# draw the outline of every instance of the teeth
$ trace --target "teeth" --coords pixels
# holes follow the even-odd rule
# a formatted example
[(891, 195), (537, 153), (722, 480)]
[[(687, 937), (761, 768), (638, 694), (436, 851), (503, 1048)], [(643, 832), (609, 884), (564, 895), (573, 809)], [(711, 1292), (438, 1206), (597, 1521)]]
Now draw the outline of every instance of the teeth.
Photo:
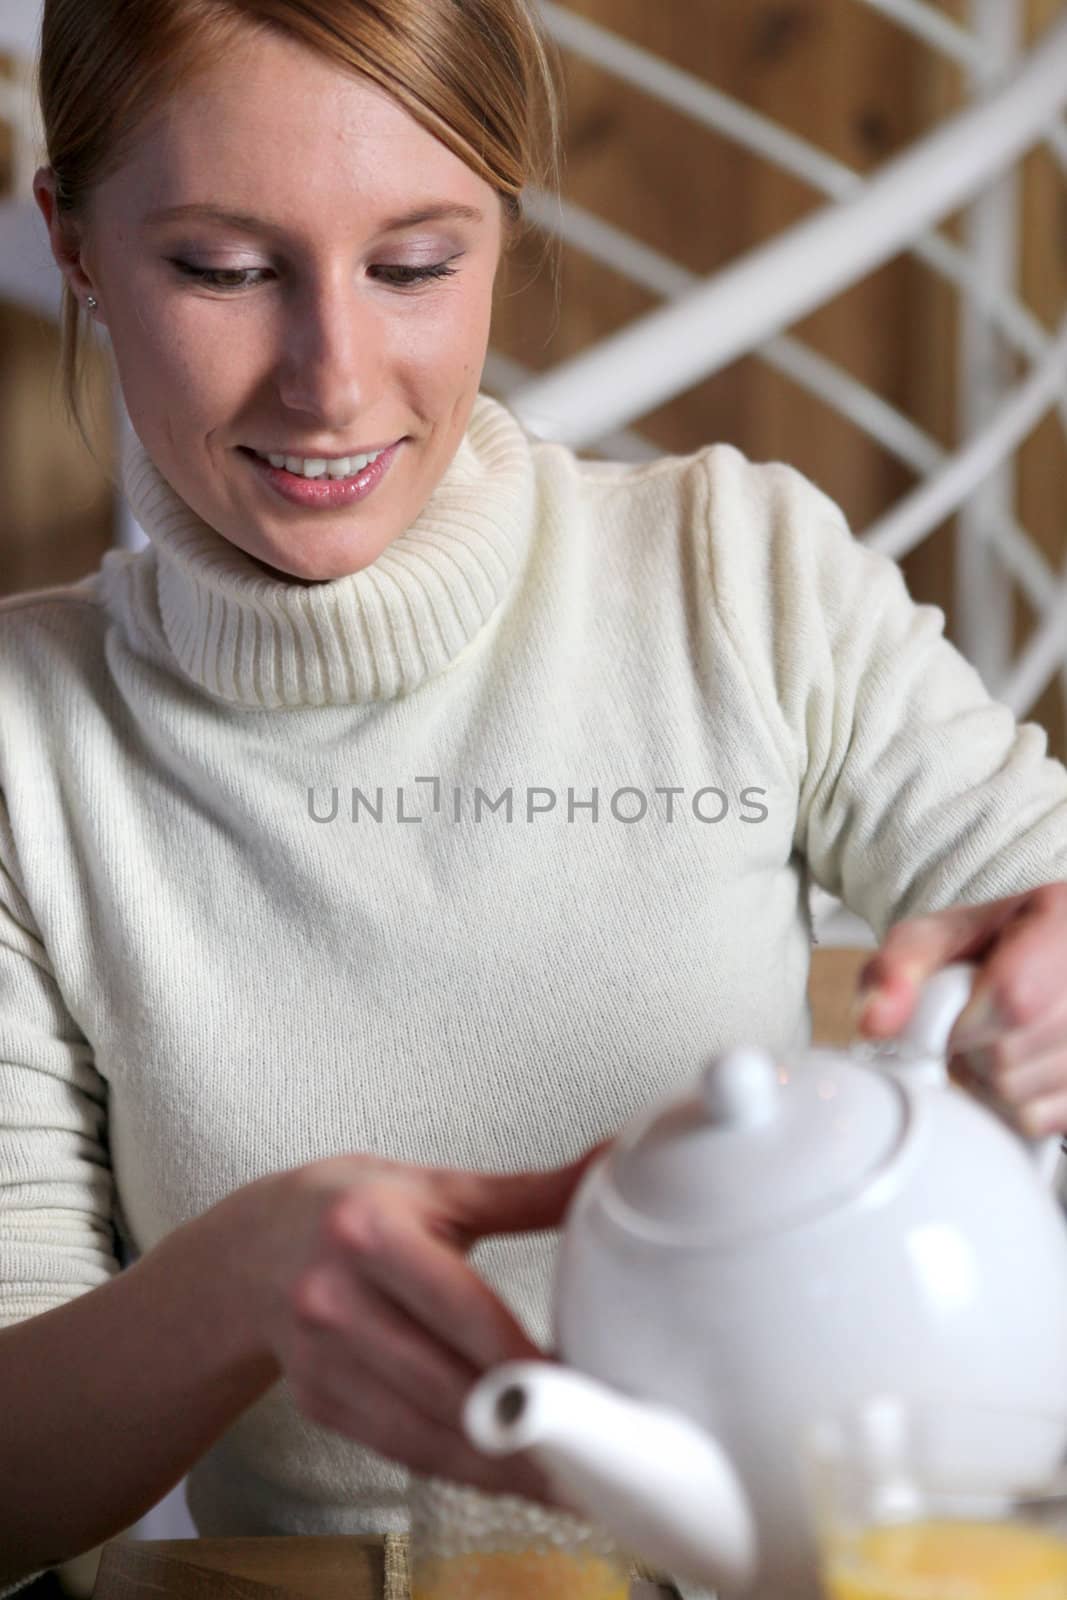
[(341, 479), (356, 475), (383, 452), (379, 451), (372, 454), (360, 455), (329, 461), (323, 458), (301, 458), (279, 454), (271, 454), (265, 457), (274, 468), (284, 468), (290, 472), (311, 479), (326, 477), (333, 479)]

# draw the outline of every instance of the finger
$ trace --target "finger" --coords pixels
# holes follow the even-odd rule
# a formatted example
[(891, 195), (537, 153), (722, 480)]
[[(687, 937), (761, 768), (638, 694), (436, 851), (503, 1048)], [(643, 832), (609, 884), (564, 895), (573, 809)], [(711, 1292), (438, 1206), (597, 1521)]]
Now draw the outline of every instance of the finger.
[(1055, 1091), (1062, 1083), (1065, 1073), (1065, 1061), (1062, 1054), (1040, 1058), (1007, 1072), (989, 1059), (991, 1052), (983, 1046), (953, 1059), (951, 1074), (953, 1080), (971, 1088), (993, 1094), (1005, 1104), (1019, 1105), (1028, 1099)]
[(373, 1285), (336, 1266), (319, 1270), (301, 1285), (297, 1311), (310, 1328), (322, 1368), (349, 1374), (355, 1383), (368, 1374), (370, 1381), (386, 1383), (410, 1399), (425, 1415), (444, 1425), (457, 1427), (465, 1398), (481, 1373)]
[(572, 1162), (558, 1168), (501, 1174), (453, 1169), (434, 1173), (432, 1187), (440, 1208), (434, 1219), (439, 1232), (466, 1245), (478, 1238), (505, 1233), (535, 1231), (554, 1228), (561, 1224), (574, 1194), (592, 1164), (603, 1155), (613, 1142), (611, 1137), (593, 1146)]
[(384, 1193), (372, 1209), (365, 1200), (358, 1206), (337, 1208), (330, 1222), (331, 1237), (342, 1257), (348, 1254), (354, 1276), (365, 1273), (377, 1287), (436, 1338), (446, 1342), (479, 1373), (509, 1359), (536, 1359), (543, 1355), (511, 1313), (454, 1247), (436, 1239), (408, 1203), (390, 1205)]
[(1030, 1025), (1006, 1029), (1000, 1033), (977, 1031), (972, 1035), (978, 1042), (960, 1047), (957, 1041), (959, 1030), (954, 1029), (949, 1041), (948, 1053), (952, 1062), (957, 1058), (965, 1060), (974, 1072), (997, 1088), (1005, 1077), (1012, 1076), (1032, 1063), (1054, 1057), (1067, 1047), (1067, 992), (1058, 996), (1054, 1004)]
[(953, 1071), (953, 1079), (990, 1109), (1010, 1122), (1017, 1132), (1027, 1138), (1041, 1138), (1059, 1133), (1067, 1133), (1067, 1088), (1063, 1087), (1064, 1067), (1062, 1058), (1055, 1085), (1033, 1097), (1028, 1095), (1021, 1100), (1011, 1099), (991, 1089), (986, 1079), (965, 1066), (959, 1065)]
[(954, 906), (935, 913), (901, 920), (891, 928), (879, 948), (861, 970), (859, 977), (861, 987), (876, 987), (901, 971), (922, 978), (955, 960), (973, 959), (983, 954), (1006, 926), (1019, 915), (1033, 891), (1026, 891), (1014, 896), (973, 906)]
[[(1067, 1049), (1061, 1044), (1059, 1048), (1010, 1068), (986, 1059), (992, 1053), (983, 1048), (968, 1053), (963, 1059), (967, 1064), (964, 1070), (969, 1084), (980, 1085), (1007, 1105), (1018, 1107), (1033, 1101), (1067, 1091)], [(957, 1068), (952, 1075), (958, 1079), (963, 1075)]]
[(458, 1430), (422, 1413), (406, 1396), (386, 1381), (376, 1380), (373, 1384), (348, 1382), (340, 1372), (331, 1372), (311, 1387), (295, 1390), (300, 1408), (315, 1421), (418, 1473), (445, 1477), (489, 1492), (517, 1494), (551, 1504), (553, 1492), (549, 1478), (525, 1451), (503, 1458), (484, 1456)]
[(1057, 884), (1032, 892), (1016, 916), (1003, 930), (976, 981), (970, 1001), (952, 1030), (952, 1045), (986, 1043), (1000, 1033), (1030, 1027), (1061, 1006), (1064, 995), (1063, 975), (1067, 952), (1067, 885)]
[(1067, 1133), (1067, 1090), (1061, 1089), (1050, 1095), (1028, 1101), (1018, 1109), (1017, 1116), (1019, 1129), (1026, 1137), (1034, 1139)]
[(979, 960), (997, 942), (1006, 927), (1024, 912), (1026, 903), (1036, 891), (1029, 891), (984, 905), (954, 907), (926, 916), (907, 919), (891, 927), (881, 946), (860, 971), (854, 1013), (858, 1030), (878, 1037), (897, 1033), (911, 1016), (919, 989), (934, 972), (956, 960)]

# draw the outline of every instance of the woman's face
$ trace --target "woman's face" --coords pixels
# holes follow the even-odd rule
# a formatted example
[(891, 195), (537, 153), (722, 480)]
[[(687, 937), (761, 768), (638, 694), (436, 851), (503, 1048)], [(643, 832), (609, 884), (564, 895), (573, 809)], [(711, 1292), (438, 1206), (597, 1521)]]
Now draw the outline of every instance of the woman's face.
[[(309, 580), (333, 579), (367, 567), (419, 514), (457, 451), (476, 398), (488, 342), (493, 283), (503, 243), (502, 207), (497, 193), (385, 93), (286, 39), (250, 37), (171, 99), (124, 167), (96, 189), (77, 255), (63, 246), (55, 221), (50, 169), (40, 169), (35, 186), (58, 259), (80, 299), (92, 291), (109, 333), (128, 413), (151, 458), (181, 497), (223, 537), (283, 575)], [(355, 496), (323, 507), (292, 501), (274, 485), (321, 497), (333, 479), (293, 477), (260, 465), (252, 452), (317, 460), (364, 454), (399, 441), (369, 493), (357, 462)], [(242, 214), (244, 221), (203, 214), (161, 215), (191, 205)]]

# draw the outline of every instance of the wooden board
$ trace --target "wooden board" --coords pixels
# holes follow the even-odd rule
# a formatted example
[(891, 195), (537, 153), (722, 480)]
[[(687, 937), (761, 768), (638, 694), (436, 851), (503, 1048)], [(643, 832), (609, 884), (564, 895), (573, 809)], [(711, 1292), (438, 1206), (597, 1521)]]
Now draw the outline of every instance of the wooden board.
[(375, 1538), (278, 1538), (218, 1539), (131, 1542), (112, 1541), (104, 1547), (92, 1600), (143, 1600), (144, 1595), (189, 1600), (299, 1600), (382, 1600), (384, 1593), (383, 1540)]
[[(112, 1541), (104, 1547), (92, 1600), (143, 1600), (149, 1593), (156, 1600), (405, 1600), (395, 1579), (386, 1582), (385, 1543), (380, 1537), (288, 1537), (130, 1542)], [(673, 1588), (636, 1578), (631, 1585), (630, 1600), (678, 1600)]]

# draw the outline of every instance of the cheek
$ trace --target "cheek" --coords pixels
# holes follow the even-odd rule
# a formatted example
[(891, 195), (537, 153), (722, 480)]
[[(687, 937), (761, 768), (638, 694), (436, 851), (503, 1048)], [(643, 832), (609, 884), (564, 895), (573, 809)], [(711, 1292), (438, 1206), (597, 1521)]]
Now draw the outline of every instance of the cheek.
[(445, 385), (476, 363), (480, 368), (488, 338), (492, 307), (491, 284), (478, 281), (453, 292), (442, 292), (432, 307), (420, 308), (421, 313), (398, 319), (389, 343), (394, 357), (411, 368), (419, 368), (428, 377), (436, 377)]
[(232, 394), (249, 375), (256, 344), (248, 339), (248, 323), (235, 314), (236, 307), (218, 306), (176, 292), (156, 269), (130, 263), (128, 258), (111, 263), (111, 276), (123, 285), (117, 312), (109, 317), (111, 340), (126, 393), (158, 408), (176, 403), (207, 411), (212, 397)]
[(232, 318), (227, 326), (219, 319), (184, 316), (169, 308), (164, 314), (150, 320), (132, 315), (112, 336), (121, 383), (132, 420), (137, 425), (139, 412), (149, 432), (164, 427), (171, 436), (202, 437), (243, 404), (245, 395), (255, 389), (256, 377), (251, 365), (249, 340), (236, 337)]

